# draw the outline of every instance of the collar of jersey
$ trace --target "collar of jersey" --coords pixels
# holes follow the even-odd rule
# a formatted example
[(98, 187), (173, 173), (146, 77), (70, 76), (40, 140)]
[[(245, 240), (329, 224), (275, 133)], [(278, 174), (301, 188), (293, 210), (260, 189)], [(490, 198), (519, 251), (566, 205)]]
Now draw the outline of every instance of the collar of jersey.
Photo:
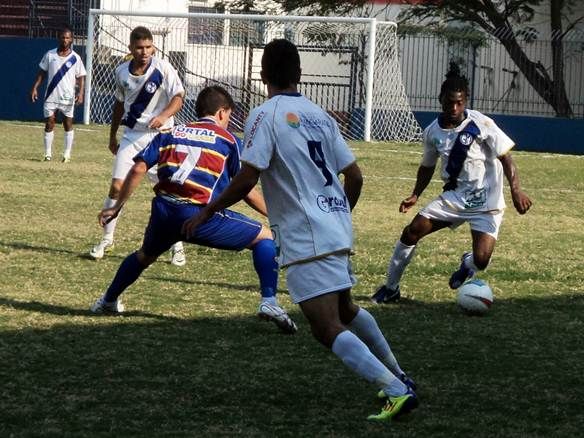
[(448, 130), (456, 130), (462, 126), (464, 122), (468, 119), (469, 115), (467, 110), (465, 108), (464, 113), (464, 118), (460, 123), (459, 125), (453, 128), (446, 128), (442, 127), (441, 120), (442, 113), (439, 115), (438, 120), (438, 124), (441, 129)]
[(215, 125), (217, 124), (215, 120), (209, 117), (203, 117), (196, 120), (196, 123), (210, 123)]
[(128, 67), (128, 69), (129, 73), (133, 76), (143, 76), (148, 70), (152, 63), (152, 58), (151, 58), (148, 65), (144, 71), (145, 72), (141, 75), (136, 75), (133, 73), (132, 72), (132, 67), (134, 59), (130, 60)]
[(297, 92), (281, 92), (283, 93), (278, 93), (273, 96), (285, 96), (296, 97), (300, 97), (301, 95), (301, 93)]

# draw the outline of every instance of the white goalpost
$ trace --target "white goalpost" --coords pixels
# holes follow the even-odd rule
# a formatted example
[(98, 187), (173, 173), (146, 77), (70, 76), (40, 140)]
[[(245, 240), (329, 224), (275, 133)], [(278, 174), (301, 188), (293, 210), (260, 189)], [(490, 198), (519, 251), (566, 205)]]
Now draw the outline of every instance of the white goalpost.
[(276, 16), (262, 15), (109, 11), (91, 9), (88, 20), (86, 96), (84, 106), (84, 123), (110, 123), (114, 94), (113, 74), (116, 66), (127, 59), (130, 31), (139, 24), (148, 27), (153, 34), (157, 55), (168, 60), (177, 70), (187, 91), (184, 107), (176, 117), (178, 122), (195, 121), (194, 102), (199, 91), (206, 86), (214, 84), (224, 86), (232, 95), (237, 105), (232, 117), (232, 130), (241, 131), (249, 111), (267, 98), (267, 92), (260, 79), (261, 57), (264, 45), (275, 38), (286, 38), (297, 45), (301, 58), (302, 75), (299, 91), (322, 107), (336, 119), (345, 138), (350, 140), (417, 141), (421, 136), (421, 130), (410, 108), (402, 80), (399, 58), (399, 43), (395, 23), (378, 21), (373, 18)]

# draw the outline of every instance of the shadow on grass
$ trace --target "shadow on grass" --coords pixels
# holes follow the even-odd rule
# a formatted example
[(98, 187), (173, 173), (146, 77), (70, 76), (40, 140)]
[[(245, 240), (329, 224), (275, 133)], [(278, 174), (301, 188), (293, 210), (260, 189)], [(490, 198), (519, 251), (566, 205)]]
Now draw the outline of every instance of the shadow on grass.
[[(88, 252), (82, 253), (61, 247), (55, 247), (35, 245), (30, 244), (22, 242), (10, 242), (0, 241), (0, 246), (4, 246), (18, 250), (28, 250), (37, 252), (41, 252), (61, 254), (67, 254), (77, 256), (78, 258), (94, 261), (96, 260), (89, 256)], [(123, 260), (128, 254), (122, 255), (108, 254), (108, 258)]]
[(0, 331), (1, 383), (0, 436), (248, 436), (383, 436), (391, 431), (391, 436), (578, 436), (583, 418), (580, 407), (583, 395), (581, 334), (583, 329), (584, 299), (579, 295), (540, 299), (498, 301), (486, 318), (469, 318), (459, 313), (451, 303), (424, 304), (414, 315), (407, 304), (372, 308), (401, 363), (418, 383), (421, 406), (412, 417), (392, 425), (367, 423), (364, 417), (379, 410), (374, 387), (358, 378), (311, 338), (306, 322), (295, 336), (278, 336), (277, 331), (252, 317), (179, 319), (167, 318), (137, 322), (127, 318), (104, 318), (96, 325), (85, 311), (36, 302), (0, 299), (0, 305), (30, 312), (22, 316), (23, 322), (40, 312), (59, 316), (50, 320), (50, 325)]
[[(28, 302), (15, 300), (12, 299), (0, 298), (0, 306), (5, 307), (33, 312), (63, 316), (89, 316), (98, 318), (102, 316), (93, 314), (89, 309), (81, 309), (33, 301)], [(180, 321), (180, 318), (138, 311), (128, 311), (123, 313), (123, 317), (131, 317), (131, 316), (173, 321)]]

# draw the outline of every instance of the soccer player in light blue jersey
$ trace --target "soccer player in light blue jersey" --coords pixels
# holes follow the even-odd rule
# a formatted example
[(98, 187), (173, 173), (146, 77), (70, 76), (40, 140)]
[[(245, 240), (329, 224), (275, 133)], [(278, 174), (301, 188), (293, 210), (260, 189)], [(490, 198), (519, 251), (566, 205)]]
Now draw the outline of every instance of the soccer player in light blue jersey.
[(61, 113), (63, 117), (64, 137), (64, 146), (62, 162), (70, 162), (74, 139), (74, 131), (73, 127), (74, 107), (83, 103), (84, 95), (84, 81), (86, 73), (83, 63), (79, 55), (72, 49), (73, 33), (68, 27), (63, 27), (58, 34), (58, 47), (45, 53), (39, 65), (39, 70), (30, 93), (31, 102), (35, 102), (38, 98), (38, 87), (47, 77), (47, 86), (44, 99), (43, 110), (45, 119), (44, 142), (44, 160), (49, 162), (52, 158), (52, 148), (57, 112)]
[[(130, 170), (115, 204), (99, 213), (100, 224), (104, 225), (116, 217), (148, 170), (156, 167), (159, 182), (153, 187), (156, 195), (152, 202), (151, 216), (144, 237), (142, 247), (124, 260), (112, 282), (103, 296), (98, 299), (90, 309), (96, 313), (119, 313), (124, 310), (119, 297), (141, 274), (147, 267), (179, 240), (214, 248), (240, 251), (245, 248), (251, 249), (255, 268), (259, 278), (262, 297), (257, 315), (261, 318), (273, 322), (285, 333), (292, 334), (297, 330), (295, 323), (278, 304), (276, 297), (278, 270), (275, 245), (269, 228), (242, 214), (228, 210), (219, 211), (187, 239), (182, 233), (182, 226), (185, 220), (193, 216), (207, 204), (220, 195), (240, 169), (241, 141), (227, 130), (234, 102), (230, 95), (221, 87), (213, 86), (202, 90), (196, 100), (197, 123), (175, 126), (170, 132), (159, 134), (141, 151), (133, 159), (135, 163)], [(264, 216), (268, 213), (262, 195), (255, 189), (250, 189), (245, 197), (246, 202)]]
[(472, 252), (465, 252), (458, 270), (453, 273), (449, 281), (450, 288), (456, 289), (480, 270), (486, 269), (494, 249), (505, 207), (503, 192), (503, 174), (510, 184), (513, 205), (520, 214), (525, 214), (532, 205), (530, 198), (521, 190), (517, 170), (510, 153), (515, 144), (491, 119), (477, 111), (465, 109), (469, 92), (466, 77), (461, 76), (457, 66), (453, 63), (442, 85), (439, 97), (443, 112), (424, 130), (423, 137), (424, 153), (412, 194), (401, 202), (399, 211), (405, 213), (411, 209), (430, 182), (439, 158), (441, 162), (440, 173), (444, 183), (443, 192), (420, 211), (404, 229), (396, 245), (388, 267), (386, 284), (381, 286), (371, 298), (376, 303), (396, 302), (401, 296), (399, 284), (405, 269), (411, 261), (417, 244), (423, 237), (446, 227), (455, 228), (467, 221), (470, 225), (472, 240)]
[[(224, 192), (183, 225), (186, 236), (195, 235), (213, 215), (243, 198), (261, 180), (270, 222), (282, 266), (287, 268), (287, 285), (293, 301), (298, 304), (310, 324), (313, 336), (342, 360), (346, 366), (377, 386), (383, 398), (388, 399), (380, 414), (369, 416), (373, 420), (387, 421), (414, 408), (419, 404), (411, 380), (403, 372), (372, 314), (352, 303), (351, 288), (356, 280), (352, 274), (349, 257), (353, 242), (351, 211), (358, 201), (363, 181), (361, 172), (336, 123), (325, 111), (299, 93), (297, 87), (301, 74), (299, 54), (295, 44), (280, 38), (267, 44), (263, 52), (261, 77), (268, 89), (268, 100), (251, 112), (246, 123), (242, 159), (242, 169)], [(344, 184), (340, 180), (338, 174), (344, 175)]]
[[(109, 149), (115, 156), (113, 166), (111, 183), (108, 196), (104, 202), (104, 209), (113, 206), (118, 198), (120, 190), (128, 172), (134, 163), (132, 158), (144, 148), (159, 132), (170, 130), (174, 124), (174, 116), (182, 107), (185, 90), (176, 70), (166, 61), (155, 56), (152, 33), (146, 27), (138, 26), (130, 33), (130, 46), (131, 58), (117, 67), (115, 73), (115, 99), (110, 130)], [(101, 259), (113, 246), (115, 229), (117, 224), (117, 217), (104, 226), (101, 241), (90, 250), (89, 256), (94, 259)], [(171, 249), (171, 263), (177, 266), (182, 266), (186, 263), (182, 242), (177, 242)], [(120, 125), (124, 126), (123, 136), (118, 143), (117, 134)], [(156, 175), (154, 171), (148, 174), (152, 182), (156, 183)]]

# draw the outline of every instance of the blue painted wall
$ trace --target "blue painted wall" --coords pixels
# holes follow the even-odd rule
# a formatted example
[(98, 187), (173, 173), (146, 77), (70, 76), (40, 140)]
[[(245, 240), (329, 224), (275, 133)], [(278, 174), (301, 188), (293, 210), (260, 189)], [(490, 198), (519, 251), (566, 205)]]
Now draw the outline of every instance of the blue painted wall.
[[(39, 89), (40, 98), (35, 103), (31, 103), (29, 98), (31, 89), (38, 71), (38, 65), (45, 52), (57, 46), (57, 39), (34, 39), (2, 37), (0, 41), (0, 59), (4, 60), (5, 65), (1, 67), (0, 76), (0, 120), (9, 120), (44, 121), (42, 106), (44, 92), (46, 85), (46, 79)], [(82, 121), (82, 105), (75, 109), (75, 120), (78, 122)], [(85, 60), (84, 47), (75, 47), (74, 50)]]
[[(506, 134), (516, 142), (515, 150), (546, 152), (584, 155), (584, 119), (571, 119), (505, 115), (497, 114), (488, 114)], [(423, 128), (427, 127), (439, 114), (435, 112), (415, 112), (415, 117)]]

